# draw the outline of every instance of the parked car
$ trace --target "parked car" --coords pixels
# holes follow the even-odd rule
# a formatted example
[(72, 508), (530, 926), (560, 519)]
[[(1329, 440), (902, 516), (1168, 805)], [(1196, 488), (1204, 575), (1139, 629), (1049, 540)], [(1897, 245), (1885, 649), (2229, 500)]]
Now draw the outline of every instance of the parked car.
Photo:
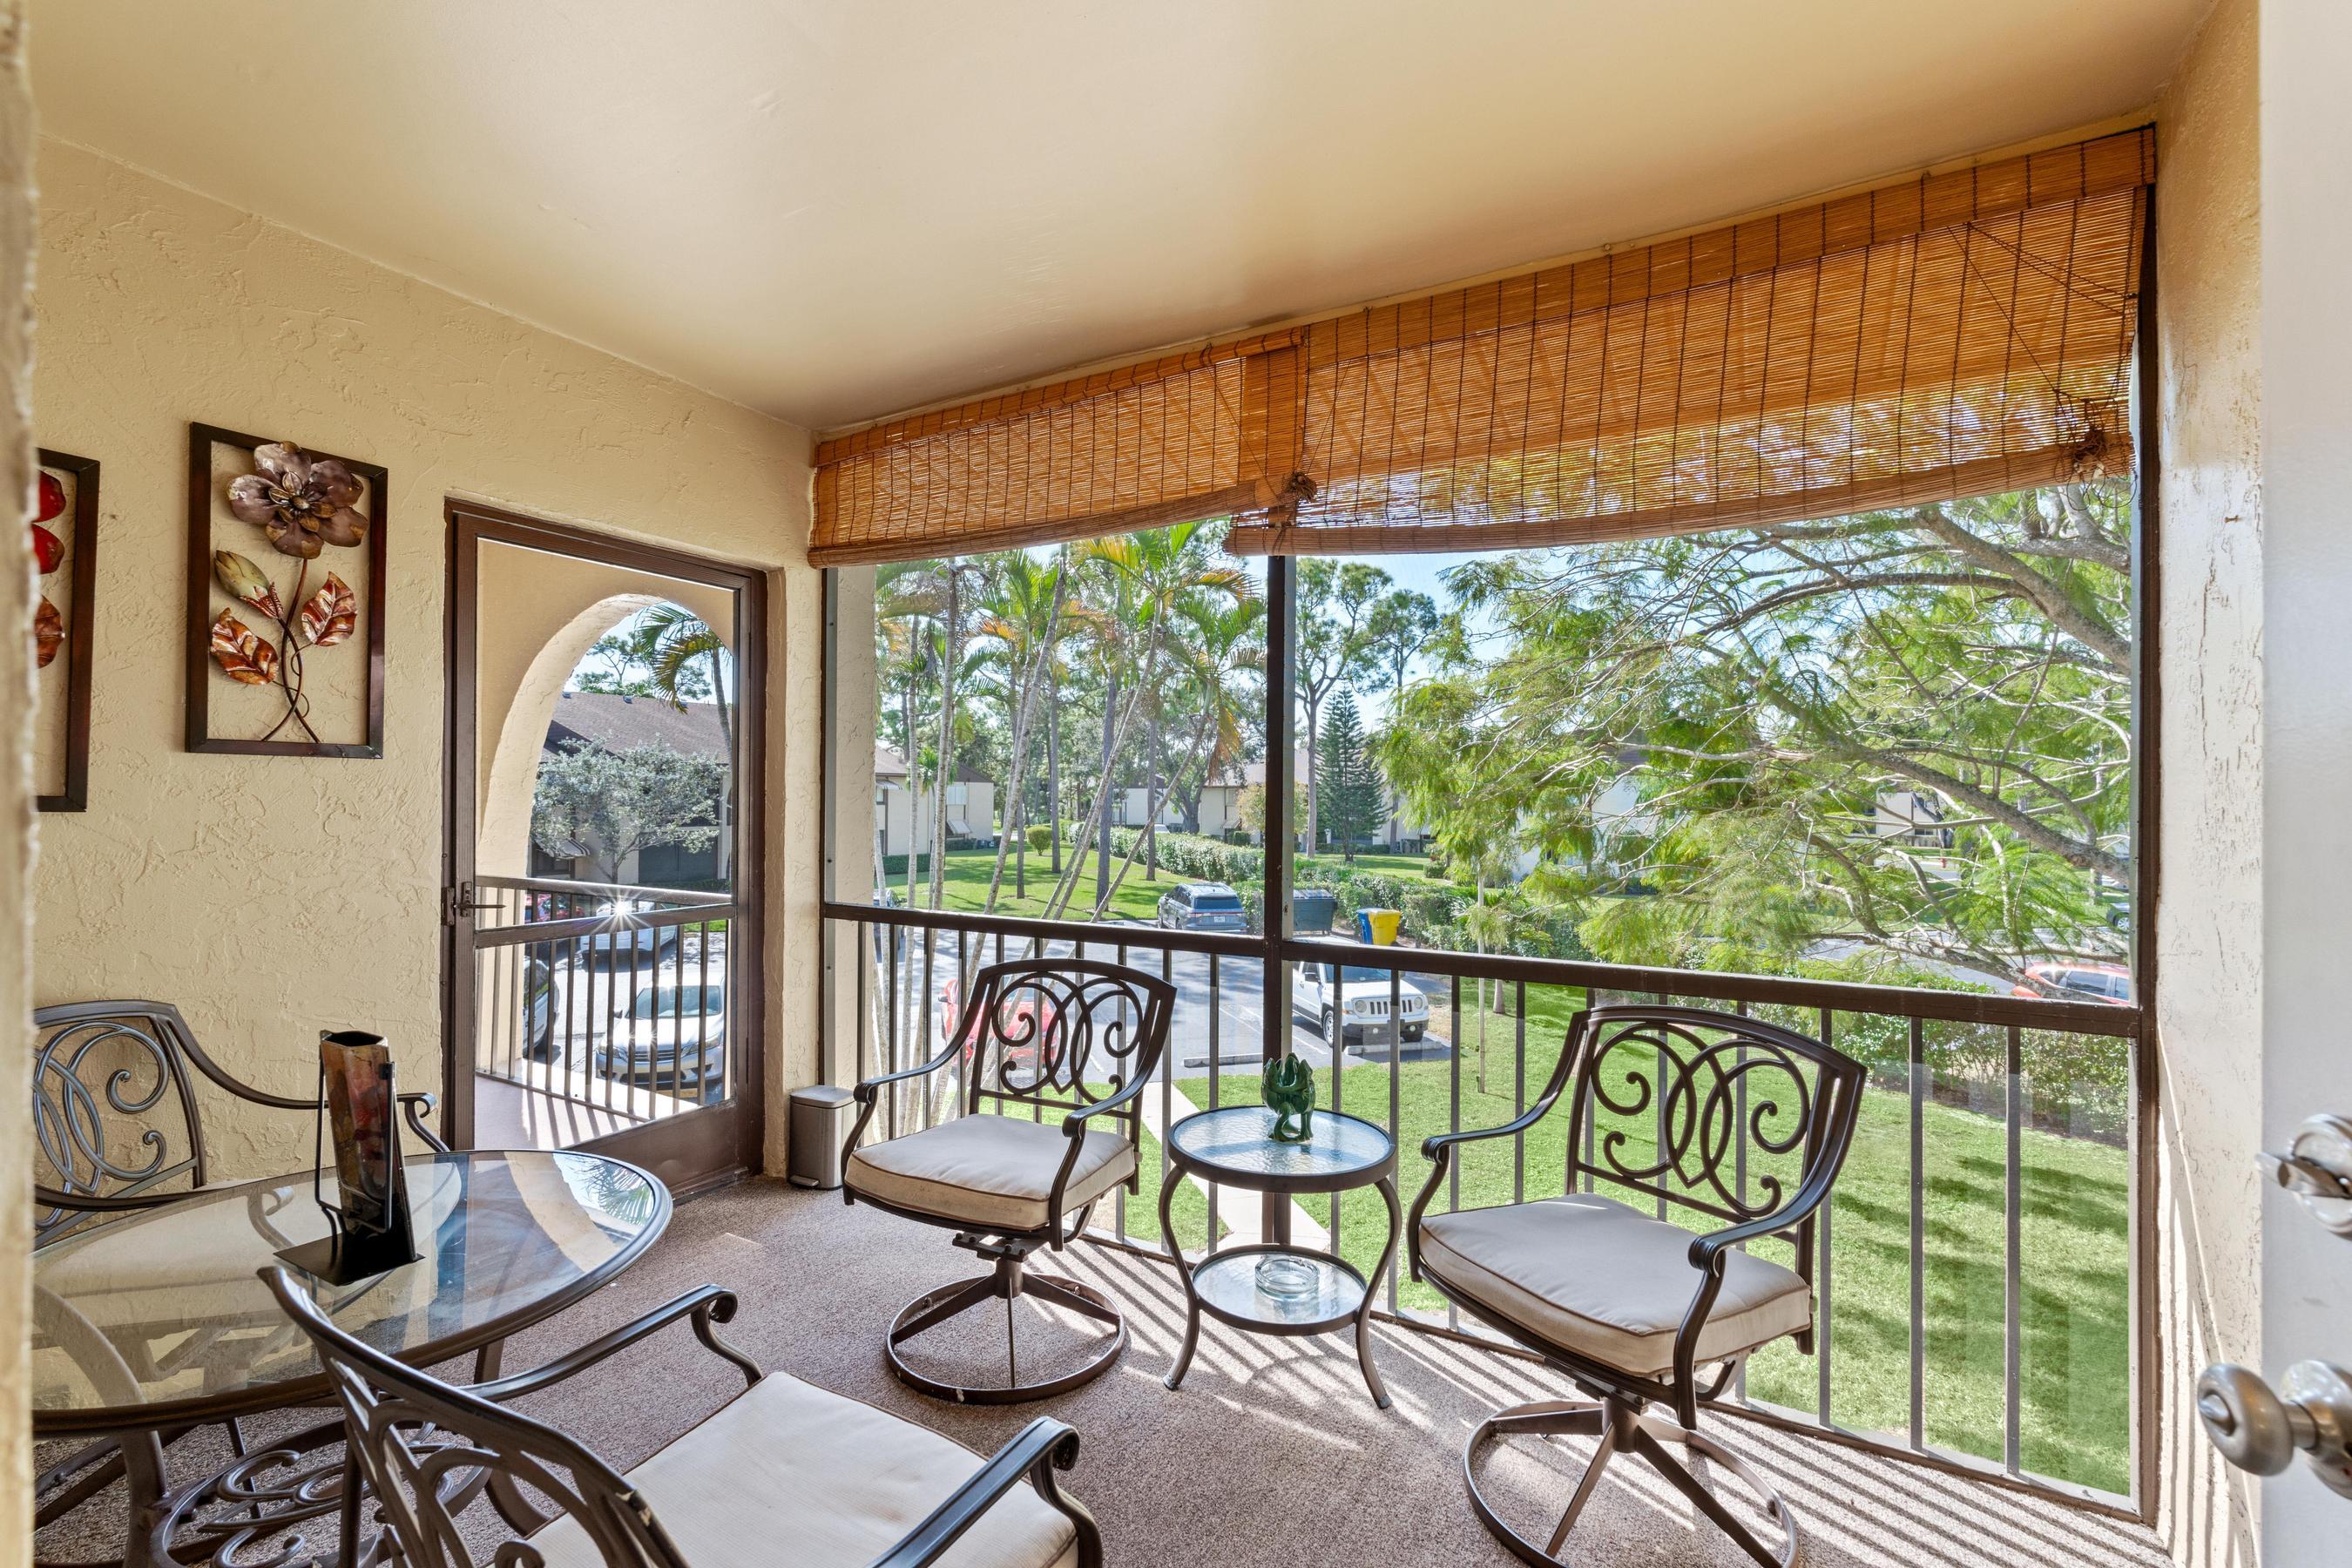
[[(1318, 1018), (1325, 1042), (1336, 1051), (1345, 1045), (1386, 1044), (1391, 1025), (1391, 971), (1324, 963), (1299, 963), (1293, 979), (1293, 1007)], [(1414, 985), (1402, 983), (1396, 993), (1401, 1014), (1395, 1021), (1402, 1044), (1419, 1042), (1426, 1033), (1429, 1013), (1427, 997)]]
[(533, 951), (526, 955), (520, 1003), (520, 1026), (526, 1058), (533, 1061), (547, 1062), (558, 1055), (557, 1027), (566, 1013), (566, 987), (551, 961)]
[(714, 1089), (724, 1084), (729, 1020), (724, 972), (704, 973), (697, 966), (685, 970), (665, 968), (647, 976), (611, 1015), (605, 1042), (595, 1054), (596, 1070), (604, 1076), (663, 1090), (675, 1086)]
[(654, 927), (639, 923), (636, 917), (655, 911), (652, 901), (618, 897), (600, 902), (593, 912), (607, 922), (607, 929), (577, 938), (577, 953), (582, 963), (618, 967), (633, 963), (656, 965), (674, 959), (678, 952), (682, 928), (675, 925)]
[(1212, 882), (1195, 882), (1179, 885), (1164, 895), (1159, 902), (1158, 923), (1163, 930), (1246, 932), (1248, 921), (1242, 900), (1231, 886)]
[[(1001, 1006), (999, 1026), (1006, 1038), (1001, 1048), (992, 1039), (990, 1044), (989, 1090), (1005, 1088), (1023, 1091), (1035, 1087), (1035, 1043), (1049, 1034), (1055, 1015), (1052, 1005), (1029, 991), (1017, 992)], [(953, 974), (938, 984), (936, 1033), (930, 1049), (937, 1050), (954, 1038), (962, 1016), (961, 988), (959, 978)], [(961, 1054), (967, 1068), (975, 1052), (969, 1044)], [(998, 1077), (1000, 1058), (1003, 1077)]]
[(2066, 961), (2036, 961), (2026, 965), (2024, 981), (2013, 987), (2012, 994), (2021, 996), (2101, 1002), (2116, 1005), (2128, 1005), (2132, 999), (2131, 974), (2122, 965), (2105, 963)]

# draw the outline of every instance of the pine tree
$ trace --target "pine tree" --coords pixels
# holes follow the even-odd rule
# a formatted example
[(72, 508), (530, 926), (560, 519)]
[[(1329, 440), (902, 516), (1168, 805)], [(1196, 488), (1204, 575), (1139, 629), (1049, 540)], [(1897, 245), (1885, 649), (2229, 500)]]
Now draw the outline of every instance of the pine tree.
[(1381, 779), (1369, 758), (1360, 716), (1350, 694), (1342, 689), (1335, 699), (1322, 728), (1318, 770), (1318, 808), (1322, 826), (1341, 847), (1347, 860), (1353, 862), (1357, 842), (1376, 833), (1381, 819)]

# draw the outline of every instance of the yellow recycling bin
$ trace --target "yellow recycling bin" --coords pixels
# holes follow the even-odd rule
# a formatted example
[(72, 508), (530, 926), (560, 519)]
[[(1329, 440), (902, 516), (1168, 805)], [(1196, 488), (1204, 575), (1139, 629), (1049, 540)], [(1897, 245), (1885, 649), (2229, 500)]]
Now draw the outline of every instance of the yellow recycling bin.
[(1357, 920), (1359, 942), (1375, 945), (1391, 945), (1395, 943), (1400, 931), (1402, 915), (1401, 910), (1391, 909), (1367, 909), (1359, 910)]

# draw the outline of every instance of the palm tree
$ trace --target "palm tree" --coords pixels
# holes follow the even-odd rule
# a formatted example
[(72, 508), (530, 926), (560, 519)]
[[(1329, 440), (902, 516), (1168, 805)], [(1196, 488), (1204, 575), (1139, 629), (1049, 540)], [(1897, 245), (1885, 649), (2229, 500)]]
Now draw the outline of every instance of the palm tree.
[[(900, 679), (901, 731), (909, 801), (918, 798), (916, 770), (919, 764), (918, 729), (920, 690), (925, 676), (932, 670), (934, 640), (929, 627), (942, 604), (926, 562), (887, 563), (877, 569), (876, 625), (880, 663)], [(917, 856), (910, 842), (907, 860), (907, 903), (914, 905)], [(877, 848), (887, 853), (887, 840)]]
[(1059, 663), (1062, 647), (1076, 628), (1090, 626), (1097, 613), (1064, 589), (1069, 573), (1066, 546), (1049, 566), (1018, 552), (992, 559), (973, 632), (994, 642), (1005, 674), (1004, 700), (1011, 721), (1007, 796), (993, 868), (983, 908), (992, 912), (999, 896), (1008, 851), (1025, 826), (1027, 769), (1034, 714), (1040, 688)]
[[(1254, 593), (1231, 600), (1198, 592), (1186, 595), (1175, 605), (1177, 639), (1174, 649), (1184, 695), (1197, 701), (1192, 727), (1178, 766), (1148, 784), (1147, 823), (1156, 825), (1163, 802), (1181, 781), (1192, 781), (1196, 791), (1240, 755), (1248, 705), (1247, 672), (1263, 671), (1265, 605)], [(1114, 893), (1139, 853), (1145, 855), (1147, 876), (1156, 874), (1150, 858), (1151, 831), (1150, 827), (1127, 858), (1111, 887)]]
[[(1097, 647), (1108, 681), (1105, 700), (1103, 743), (1094, 800), (1076, 836), (1073, 858), (1047, 907), (1048, 917), (1063, 912), (1074, 896), (1091, 840), (1098, 830), (1106, 853), (1097, 857), (1096, 919), (1106, 910), (1112, 891), (1108, 857), (1109, 806), (1117, 763), (1146, 694), (1157, 690), (1177, 605), (1191, 594), (1220, 595), (1235, 601), (1255, 595), (1244, 570), (1218, 561), (1200, 523), (1184, 523), (1075, 546), (1074, 556), (1094, 569), (1093, 579), (1110, 599)], [(1134, 679), (1122, 704), (1118, 690), (1130, 671)]]
[(688, 699), (707, 688), (712, 696), (728, 764), (727, 782), (719, 803), (719, 836), (716, 842), (718, 873), (723, 878), (730, 877), (736, 753), (726, 675), (731, 670), (731, 654), (725, 641), (702, 618), (680, 605), (663, 602), (640, 612), (638, 638), (654, 692), (683, 713)]

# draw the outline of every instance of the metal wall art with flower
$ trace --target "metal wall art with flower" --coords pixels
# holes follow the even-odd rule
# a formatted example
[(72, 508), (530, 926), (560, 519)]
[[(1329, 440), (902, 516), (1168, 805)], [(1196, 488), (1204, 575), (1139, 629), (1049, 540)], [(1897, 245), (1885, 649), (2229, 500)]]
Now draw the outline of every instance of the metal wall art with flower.
[[(205, 426), (191, 426), (191, 581), (192, 648), (189, 706), (189, 749), (251, 753), (374, 757), (382, 755), (383, 521), (387, 474), (382, 468)], [(320, 700), (317, 660), (357, 638), (365, 627), (366, 665), (328, 668), (329, 699)], [(255, 733), (234, 738), (212, 735), (213, 685), (223, 676), (221, 708)], [(235, 695), (241, 689), (271, 696), (266, 706)]]
[(92, 612), (95, 584), (100, 467), (98, 460), (45, 448), (39, 450), (36, 510), (26, 540), (38, 579), (33, 633), (38, 705), (34, 745), (37, 806), (44, 811), (81, 811), (87, 805)]

